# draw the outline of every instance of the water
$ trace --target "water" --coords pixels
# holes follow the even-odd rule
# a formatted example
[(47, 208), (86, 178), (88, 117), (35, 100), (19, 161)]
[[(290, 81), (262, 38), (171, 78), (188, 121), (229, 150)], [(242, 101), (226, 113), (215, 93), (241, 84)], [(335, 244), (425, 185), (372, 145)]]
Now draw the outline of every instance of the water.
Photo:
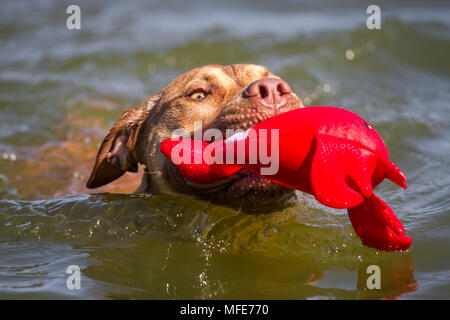
[[(0, 298), (279, 298), (290, 299), (431, 298), (448, 299), (450, 291), (450, 132), (448, 124), (450, 120), (450, 6), (445, 2), (381, 2), (382, 30), (371, 31), (365, 28), (367, 2), (354, 1), (319, 3), (313, 1), (236, 1), (218, 4), (196, 1), (186, 6), (185, 2), (81, 1), (82, 28), (79, 32), (65, 29), (67, 1), (1, 1), (0, 10)], [(386, 253), (364, 247), (352, 231), (346, 212), (322, 207), (311, 197), (299, 194), (298, 205), (269, 214), (252, 215), (182, 196), (128, 194), (139, 182), (130, 174), (121, 184), (101, 189), (103, 193), (90, 195), (84, 187), (99, 142), (124, 108), (138, 104), (183, 72), (207, 63), (227, 64), (239, 62), (263, 64), (288, 81), (306, 105), (333, 105), (348, 108), (369, 120), (385, 140), (393, 160), (407, 175), (409, 188), (406, 192), (386, 181), (376, 191), (396, 212), (414, 241), (411, 250), (403, 253)], [(382, 290), (366, 290), (367, 265), (379, 264), (382, 274)], [(81, 290), (67, 290), (65, 269), (70, 265), (81, 266)], [(350, 50), (355, 58), (348, 61), (345, 53)]]

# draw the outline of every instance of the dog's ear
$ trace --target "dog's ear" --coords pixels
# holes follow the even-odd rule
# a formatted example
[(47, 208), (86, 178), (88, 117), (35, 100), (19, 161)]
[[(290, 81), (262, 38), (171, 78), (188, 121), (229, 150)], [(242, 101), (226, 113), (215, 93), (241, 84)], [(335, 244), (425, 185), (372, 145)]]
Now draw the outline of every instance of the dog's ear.
[(124, 112), (104, 139), (98, 151), (93, 169), (86, 185), (89, 188), (96, 188), (102, 186), (111, 182), (122, 176), (126, 171), (134, 172), (138, 172), (138, 161), (136, 158), (136, 145), (143, 126), (150, 113), (159, 100), (159, 96), (156, 95), (147, 100), (145, 106), (139, 106), (130, 108)]

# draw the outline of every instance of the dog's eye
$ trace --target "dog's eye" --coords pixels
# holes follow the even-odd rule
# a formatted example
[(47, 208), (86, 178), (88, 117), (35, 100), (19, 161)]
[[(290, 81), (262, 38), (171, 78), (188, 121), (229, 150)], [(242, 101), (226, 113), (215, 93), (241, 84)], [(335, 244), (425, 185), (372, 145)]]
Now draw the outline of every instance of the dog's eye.
[(198, 90), (190, 94), (190, 97), (193, 99), (197, 100), (201, 100), (205, 98), (207, 94), (204, 91)]

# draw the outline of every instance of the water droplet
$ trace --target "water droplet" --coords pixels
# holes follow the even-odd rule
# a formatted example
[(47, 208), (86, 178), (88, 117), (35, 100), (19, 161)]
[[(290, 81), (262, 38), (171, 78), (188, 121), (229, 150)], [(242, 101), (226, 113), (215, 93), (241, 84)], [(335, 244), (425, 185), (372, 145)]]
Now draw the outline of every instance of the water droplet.
[(350, 61), (354, 60), (355, 56), (355, 54), (353, 50), (348, 49), (345, 53), (345, 55), (346, 59)]

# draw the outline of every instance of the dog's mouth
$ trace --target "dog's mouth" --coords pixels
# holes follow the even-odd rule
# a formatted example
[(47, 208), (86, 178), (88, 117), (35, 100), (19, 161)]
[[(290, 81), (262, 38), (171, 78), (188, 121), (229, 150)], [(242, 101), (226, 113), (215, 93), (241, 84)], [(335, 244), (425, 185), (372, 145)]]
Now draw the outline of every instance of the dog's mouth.
[[(192, 195), (232, 206), (244, 203), (264, 203), (265, 206), (270, 207), (269, 203), (274, 203), (281, 199), (290, 198), (293, 194), (292, 190), (270, 181), (244, 168), (236, 173), (224, 179), (207, 184), (201, 184), (190, 180), (183, 176), (175, 165), (167, 161), (167, 171), (169, 175), (169, 179), (175, 189), (183, 193), (188, 193)], [(215, 129), (221, 132), (221, 138), (226, 139), (237, 132), (243, 133), (255, 125), (267, 119), (280, 113), (302, 107), (301, 100), (293, 96), (283, 107), (282, 110), (275, 110), (272, 112), (257, 112), (258, 107), (253, 105), (242, 105), (236, 108), (228, 108), (226, 113), (216, 118), (213, 122), (202, 128), (202, 140), (208, 142), (212, 142), (218, 139), (213, 136), (205, 135), (205, 132), (210, 129)], [(193, 132), (190, 137), (196, 137)]]
[(244, 168), (236, 173), (224, 179), (216, 181), (212, 183), (202, 184), (194, 182), (184, 177), (174, 165), (170, 163), (171, 171), (174, 177), (175, 184), (183, 189), (179, 190), (199, 198), (209, 200), (218, 203), (233, 207), (241, 207), (248, 211), (252, 211), (258, 209), (270, 210), (274, 207), (283, 207), (287, 199), (291, 199), (294, 193), (293, 190), (287, 188), (263, 178), (260, 176), (251, 172)]
[[(177, 167), (168, 161), (168, 170), (170, 174), (177, 182), (178, 185), (180, 181), (184, 187), (194, 193), (199, 194), (210, 194), (227, 191), (229, 189), (235, 184), (245, 186), (245, 182), (249, 182), (254, 183), (260, 180), (266, 180), (244, 168), (232, 175), (224, 179), (222, 179), (209, 183), (204, 184), (195, 182), (182, 175)], [(202, 131), (202, 140), (206, 142), (214, 142), (217, 137), (209, 137), (203, 133), (209, 128)], [(217, 129), (221, 132), (224, 139), (228, 138), (225, 130)], [(244, 127), (237, 129), (243, 132), (249, 128)], [(196, 135), (192, 134), (193, 138)]]
[[(180, 191), (189, 193), (197, 196), (215, 200), (218, 202), (235, 202), (235, 200), (260, 200), (263, 198), (267, 200), (278, 198), (290, 189), (285, 188), (243, 168), (229, 177), (211, 183), (203, 184), (192, 181), (182, 175), (176, 166), (167, 160), (167, 168), (174, 184)], [(246, 124), (241, 126), (235, 125), (229, 125), (234, 131), (243, 133), (258, 122), (250, 125)], [(226, 129), (217, 128), (225, 139), (229, 138), (230, 136)], [(210, 142), (216, 141), (214, 137), (207, 137), (202, 139), (203, 141)]]

